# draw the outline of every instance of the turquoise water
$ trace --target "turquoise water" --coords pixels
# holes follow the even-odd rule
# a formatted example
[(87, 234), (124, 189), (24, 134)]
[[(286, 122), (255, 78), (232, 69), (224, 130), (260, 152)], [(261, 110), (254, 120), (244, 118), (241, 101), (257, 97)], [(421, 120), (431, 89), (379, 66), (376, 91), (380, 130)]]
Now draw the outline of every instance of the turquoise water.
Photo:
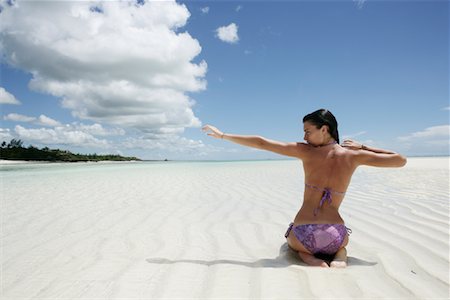
[(26, 163), (8, 164), (0, 165), (0, 171), (1, 177), (6, 177), (13, 176), (16, 172), (22, 175), (29, 174), (59, 173), (84, 172), (113, 171), (123, 171), (149, 169), (150, 170), (172, 170), (188, 168), (208, 168), (220, 166), (231, 166), (236, 167), (250, 165), (254, 165), (263, 163), (274, 164), (282, 162), (292, 162), (297, 160), (241, 160), (237, 161), (153, 161), (131, 162), (101, 162), (97, 163), (93, 162), (85, 163), (40, 163), (36, 162)]

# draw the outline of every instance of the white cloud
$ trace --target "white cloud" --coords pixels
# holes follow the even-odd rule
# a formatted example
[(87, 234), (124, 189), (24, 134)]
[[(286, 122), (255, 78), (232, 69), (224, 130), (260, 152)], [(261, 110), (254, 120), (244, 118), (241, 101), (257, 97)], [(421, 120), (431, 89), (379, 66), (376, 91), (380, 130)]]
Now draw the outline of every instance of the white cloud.
[(128, 149), (140, 149), (145, 150), (146, 155), (150, 157), (156, 157), (162, 159), (174, 156), (184, 159), (201, 158), (213, 153), (223, 153), (223, 149), (209, 144), (204, 144), (203, 141), (199, 140), (188, 139), (184, 137), (172, 136), (170, 138), (162, 140), (150, 140), (142, 137), (136, 138), (128, 138), (119, 146)]
[(208, 7), (203, 7), (200, 9), (203, 14), (207, 14), (209, 12), (210, 8)]
[(7, 91), (2, 87), (0, 87), (0, 104), (20, 104), (20, 102), (16, 99), (14, 95), (13, 95)]
[[(27, 116), (14, 113), (11, 113), (3, 117), (6, 120), (18, 122), (25, 122), (43, 126), (52, 127), (58, 132), (80, 132), (88, 135), (97, 136), (121, 136), (126, 134), (125, 130), (121, 128), (106, 128), (101, 125), (97, 123), (88, 125), (81, 123), (75, 122), (71, 124), (66, 124), (64, 125), (57, 121), (51, 118), (41, 114), (38, 118), (32, 117)], [(41, 130), (41, 132), (49, 132), (45, 131)]]
[(201, 122), (194, 114), (192, 108), (195, 102), (187, 96), (187, 92), (197, 92), (206, 89), (205, 75), (207, 70), (206, 62), (195, 63), (191, 62), (201, 51), (201, 45), (188, 33), (180, 30), (191, 16), (185, 5), (170, 1), (151, 1), (137, 6), (133, 0), (123, 1), (99, 2), (94, 6), (92, 2), (76, 1), (56, 1), (44, 2), (26, 1), (14, 6), (3, 4), (0, 32), (2, 52), (5, 59), (12, 66), (32, 73), (30, 87), (37, 91), (47, 93), (61, 98), (63, 107), (70, 109), (75, 117), (137, 129), (159, 138), (182, 133), (186, 127), (200, 126)]
[(42, 125), (44, 126), (48, 126), (52, 127), (61, 126), (61, 123), (55, 120), (44, 115), (40, 115), (36, 122), (36, 124)]
[(441, 126), (437, 126), (429, 127), (421, 131), (415, 132), (407, 136), (397, 138), (401, 141), (426, 140), (441, 139), (439, 140), (446, 139), (448, 142), (450, 135), (450, 125), (439, 125)]
[(12, 121), (17, 122), (22, 122), (33, 123), (39, 125), (48, 126), (50, 127), (61, 126), (61, 123), (51, 118), (41, 114), (38, 118), (34, 117), (27, 116), (15, 113), (11, 113), (5, 116), (4, 115), (4, 120)]
[(239, 12), (242, 8), (242, 6), (240, 5), (238, 5), (235, 10), (237, 11), (235, 12)]
[(36, 118), (14, 113), (9, 113), (11, 114), (5, 115), (3, 119), (8, 121), (21, 122), (32, 122), (36, 120)]
[(238, 26), (234, 23), (232, 23), (227, 26), (219, 27), (216, 31), (216, 36), (221, 40), (228, 43), (236, 43), (239, 41), (238, 32)]
[(450, 106), (446, 106), (448, 107), (445, 107), (441, 110), (450, 110)]
[(425, 128), (426, 129), (409, 134), (409, 135), (397, 138), (397, 148), (411, 155), (449, 155), (450, 145), (450, 125), (442, 125)]
[(110, 143), (106, 140), (98, 139), (88, 133), (80, 131), (67, 129), (66, 127), (59, 127), (52, 129), (46, 128), (32, 129), (28, 129), (23, 127), (19, 125), (15, 125), (15, 132), (19, 138), (28, 142), (36, 142), (42, 144), (53, 145), (57, 144), (62, 145), (67, 145), (85, 147), (107, 148), (111, 147)]
[(66, 127), (70, 127), (74, 130), (78, 130), (96, 136), (120, 136), (125, 135), (125, 130), (124, 130), (120, 128), (104, 128), (101, 124), (95, 123), (97, 124), (87, 125), (75, 123), (74, 123), (71, 125), (66, 125)]
[(6, 128), (0, 128), (0, 141), (7, 141), (11, 139), (12, 139), (12, 137), (10, 133), (10, 129)]

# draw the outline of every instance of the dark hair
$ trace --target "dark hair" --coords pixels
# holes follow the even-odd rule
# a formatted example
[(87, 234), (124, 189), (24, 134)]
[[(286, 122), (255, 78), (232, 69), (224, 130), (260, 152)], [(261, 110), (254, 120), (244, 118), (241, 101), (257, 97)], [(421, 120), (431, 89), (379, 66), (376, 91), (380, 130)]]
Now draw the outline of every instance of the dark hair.
[(339, 143), (338, 124), (335, 117), (334, 116), (331, 112), (326, 109), (320, 109), (307, 115), (303, 117), (303, 123), (307, 121), (311, 123), (317, 127), (319, 130), (322, 126), (326, 125), (328, 126), (330, 135), (335, 139), (337, 143)]

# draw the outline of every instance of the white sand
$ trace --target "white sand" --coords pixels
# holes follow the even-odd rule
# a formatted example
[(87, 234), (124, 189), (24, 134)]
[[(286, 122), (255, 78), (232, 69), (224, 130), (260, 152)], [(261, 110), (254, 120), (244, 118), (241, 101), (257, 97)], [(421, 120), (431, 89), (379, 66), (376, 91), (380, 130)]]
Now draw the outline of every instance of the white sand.
[(449, 299), (449, 158), (411, 158), (404, 169), (361, 168), (356, 172), (341, 209), (346, 225), (353, 230), (348, 247), (349, 265), (346, 269), (326, 269), (306, 266), (287, 248), (284, 237), (285, 229), (300, 207), (303, 188), (303, 172), (298, 161), (287, 161), (215, 163), (160, 163), (85, 165), (29, 165), (0, 169), (2, 194), (1, 203), (2, 246), (1, 261), (1, 299), (271, 299), (346, 299), (350, 298)]

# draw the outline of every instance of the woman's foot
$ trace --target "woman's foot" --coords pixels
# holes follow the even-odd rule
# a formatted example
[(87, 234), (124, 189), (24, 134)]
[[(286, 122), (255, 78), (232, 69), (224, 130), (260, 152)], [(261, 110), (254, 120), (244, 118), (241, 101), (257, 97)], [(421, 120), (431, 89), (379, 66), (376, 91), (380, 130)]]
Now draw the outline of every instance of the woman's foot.
[(347, 266), (347, 252), (345, 248), (346, 247), (342, 248), (336, 253), (336, 254), (333, 260), (330, 264), (330, 267), (337, 268), (346, 268)]
[(347, 263), (344, 261), (333, 261), (330, 263), (330, 267), (335, 268), (345, 268), (347, 267)]
[(318, 266), (326, 268), (329, 268), (328, 264), (323, 260), (321, 259), (319, 259), (308, 253), (303, 252), (299, 251), (298, 253), (300, 258), (307, 264), (311, 266)]

